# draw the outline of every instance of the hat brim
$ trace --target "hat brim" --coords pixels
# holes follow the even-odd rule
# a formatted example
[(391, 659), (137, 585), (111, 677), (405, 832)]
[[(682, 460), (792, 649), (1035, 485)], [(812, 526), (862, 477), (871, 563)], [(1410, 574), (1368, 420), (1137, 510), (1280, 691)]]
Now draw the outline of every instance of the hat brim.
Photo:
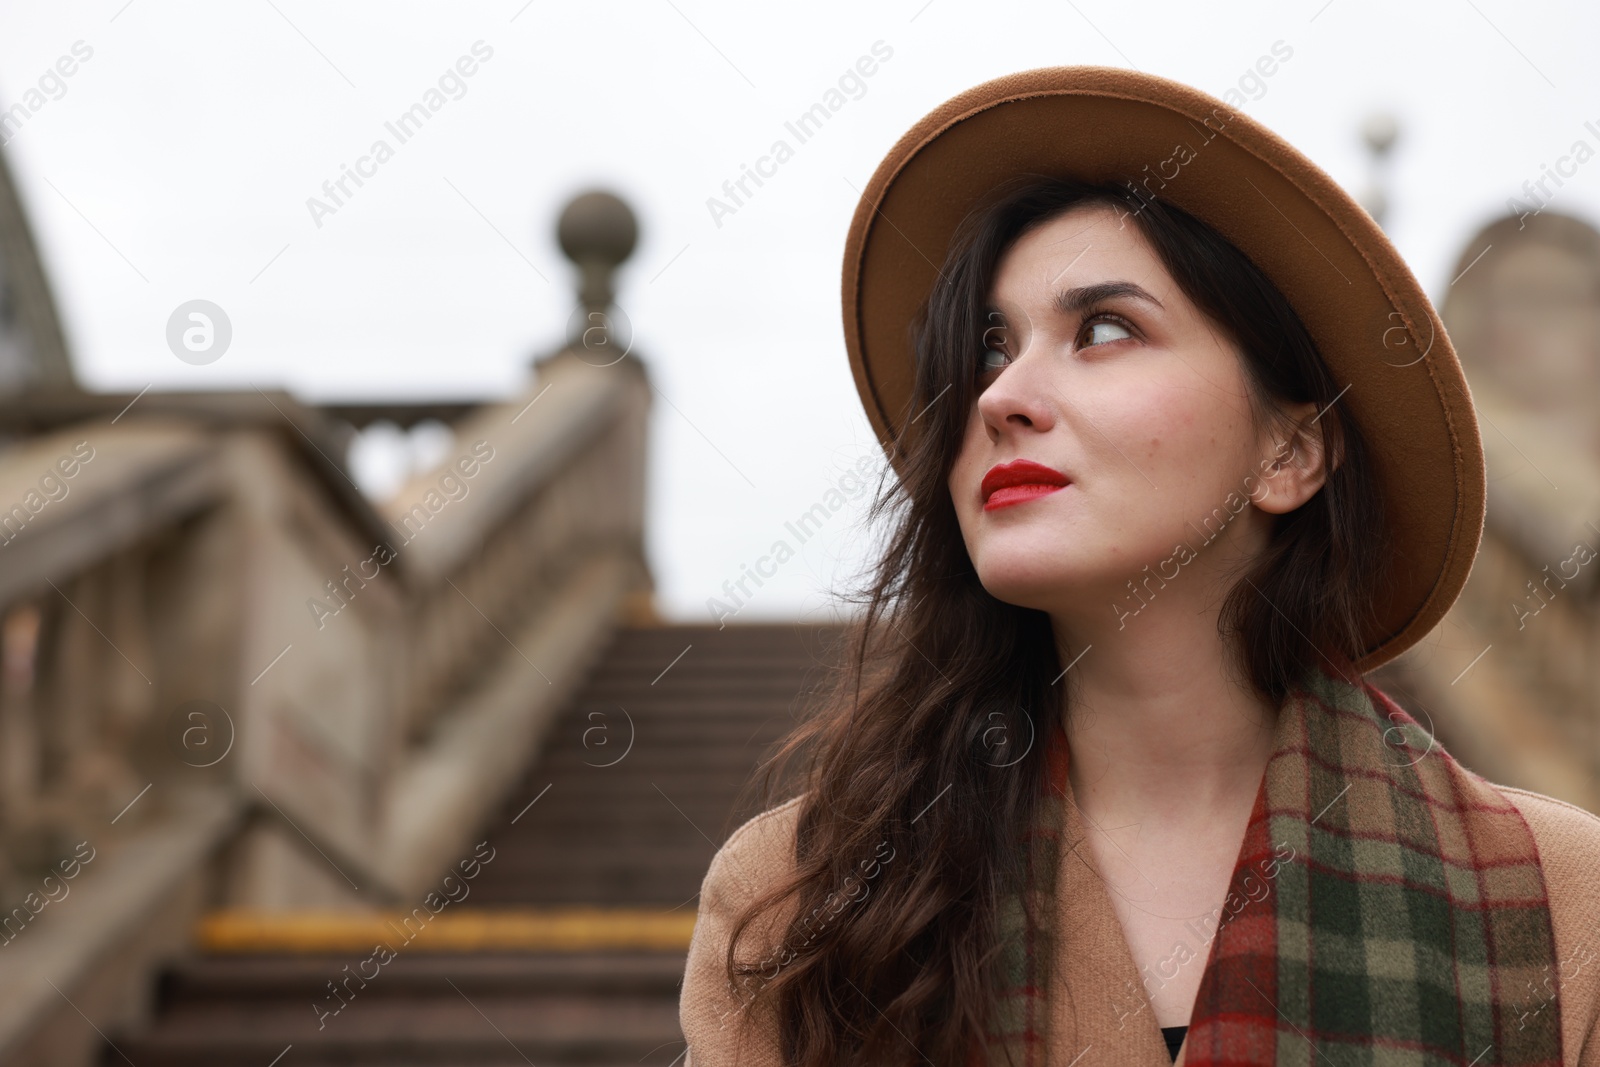
[(843, 264), (844, 328), (853, 375), (873, 429), (892, 458), (892, 441), (912, 416), (913, 320), (940, 273), (954, 229), (974, 204), (1000, 182), (1024, 171), (1099, 181), (1131, 181), (1209, 224), (1247, 255), (1279, 288), (1302, 319), (1343, 391), (1336, 402), (1368, 439), (1395, 552), (1390, 580), (1376, 596), (1374, 625), (1356, 665), (1365, 673), (1415, 645), (1445, 614), (1464, 586), (1482, 535), (1486, 492), (1483, 448), (1467, 382), (1442, 323), (1414, 276), (1372, 217), (1316, 165), (1271, 131), (1220, 101), (1180, 83), (1116, 67), (1054, 67), (1024, 71), (985, 82), (945, 102), (903, 135), (878, 167), (861, 196), (848, 233)]

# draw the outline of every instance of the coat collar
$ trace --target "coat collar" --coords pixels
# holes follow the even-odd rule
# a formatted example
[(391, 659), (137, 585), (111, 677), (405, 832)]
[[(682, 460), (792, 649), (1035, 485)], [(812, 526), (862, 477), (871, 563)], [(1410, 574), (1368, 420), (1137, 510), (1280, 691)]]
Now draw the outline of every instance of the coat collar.
[[(1061, 993), (1052, 996), (1049, 1063), (1082, 1067), (1112, 1062), (1161, 1066), (1172, 1063), (1159, 1026), (1142, 987), (1140, 975), (1088, 840), (1089, 828), (1073, 797), (1068, 781), (1054, 913), (1059, 936), (1054, 988)], [(1184, 1051), (1180, 1050), (1178, 1064), (1183, 1063)]]

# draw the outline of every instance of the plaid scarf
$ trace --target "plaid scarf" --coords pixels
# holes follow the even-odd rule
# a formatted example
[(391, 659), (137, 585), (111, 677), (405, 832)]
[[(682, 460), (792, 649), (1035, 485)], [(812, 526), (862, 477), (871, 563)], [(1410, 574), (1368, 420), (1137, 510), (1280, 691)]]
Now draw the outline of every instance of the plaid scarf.
[[(1341, 1064), (1383, 1062), (1560, 1066), (1562, 1053), (1559, 994), (1532, 1013), (1529, 992), (1556, 975), (1554, 941), (1544, 882), (1531, 832), (1516, 808), (1487, 781), (1458, 764), (1388, 696), (1353, 673), (1345, 679), (1318, 668), (1282, 702), (1271, 756), (1252, 813), (1189, 1022), (1186, 1065)], [(1002, 911), (1007, 982), (990, 1063), (1040, 1067), (1047, 1059), (1048, 983), (1055, 942), (1049, 929), (1068, 788), (1066, 736), (1058, 721), (1047, 743), (1047, 772), (1029, 851), (1027, 895), (1033, 917), (1014, 895)], [(971, 1065), (982, 1065), (975, 1044)]]

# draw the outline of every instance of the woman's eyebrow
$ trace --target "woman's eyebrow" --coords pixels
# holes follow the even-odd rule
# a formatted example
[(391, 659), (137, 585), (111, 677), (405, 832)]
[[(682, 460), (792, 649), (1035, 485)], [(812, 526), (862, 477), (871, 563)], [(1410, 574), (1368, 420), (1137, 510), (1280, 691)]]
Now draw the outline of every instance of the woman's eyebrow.
[(1064, 316), (1071, 316), (1096, 303), (1120, 297), (1129, 297), (1146, 301), (1164, 310), (1163, 304), (1151, 294), (1135, 283), (1123, 281), (1113, 281), (1068, 289), (1057, 293), (1052, 302), (1053, 310)]
[[(1111, 281), (1063, 290), (1054, 295), (1051, 306), (1056, 313), (1065, 317), (1071, 317), (1094, 304), (1113, 299), (1125, 297), (1143, 300), (1164, 310), (1164, 305), (1150, 293), (1135, 283), (1124, 281)], [(1004, 314), (992, 303), (985, 306), (985, 312), (991, 315)]]

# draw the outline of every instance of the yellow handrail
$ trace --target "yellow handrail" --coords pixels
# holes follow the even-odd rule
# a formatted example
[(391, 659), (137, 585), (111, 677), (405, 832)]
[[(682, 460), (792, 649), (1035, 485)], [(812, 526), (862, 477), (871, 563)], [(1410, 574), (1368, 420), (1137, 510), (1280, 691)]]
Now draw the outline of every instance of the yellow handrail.
[(196, 924), (196, 942), (203, 950), (216, 953), (266, 953), (307, 954), (369, 950), (382, 943), (392, 951), (450, 952), (638, 950), (687, 951), (695, 920), (694, 913), (586, 907), (558, 909), (449, 909), (433, 915), (423, 906), (411, 912), (278, 912), (230, 910), (209, 913)]

